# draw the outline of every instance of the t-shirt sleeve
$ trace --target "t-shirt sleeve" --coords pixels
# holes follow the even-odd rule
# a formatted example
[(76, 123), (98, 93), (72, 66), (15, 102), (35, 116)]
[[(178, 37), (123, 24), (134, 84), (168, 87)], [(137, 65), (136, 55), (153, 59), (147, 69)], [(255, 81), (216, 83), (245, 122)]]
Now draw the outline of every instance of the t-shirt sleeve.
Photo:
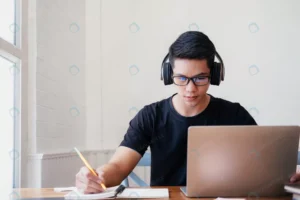
[(235, 124), (238, 125), (257, 125), (256, 121), (254, 119), (250, 114), (244, 107), (239, 104), (238, 105), (238, 106), (235, 118)]
[(124, 146), (132, 149), (136, 151), (142, 155), (140, 156), (143, 156), (149, 145), (151, 141), (153, 131), (151, 130), (153, 129), (151, 125), (152, 123), (153, 114), (151, 113), (149, 108), (145, 106), (145, 107), (138, 112), (134, 118), (130, 121), (129, 126), (125, 135), (124, 136), (123, 140), (120, 144), (119, 146)]

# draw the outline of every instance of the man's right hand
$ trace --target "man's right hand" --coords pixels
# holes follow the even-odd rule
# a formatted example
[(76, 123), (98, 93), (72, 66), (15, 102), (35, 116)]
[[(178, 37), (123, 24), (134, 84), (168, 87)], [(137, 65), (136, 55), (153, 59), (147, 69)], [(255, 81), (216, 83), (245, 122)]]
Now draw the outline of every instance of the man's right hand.
[(98, 176), (93, 175), (87, 167), (82, 167), (76, 176), (76, 188), (86, 194), (103, 192), (105, 190), (101, 186), (101, 182), (107, 187), (111, 187), (119, 185), (130, 173), (134, 168), (137, 164), (141, 158), (141, 156), (138, 152), (127, 147), (119, 146), (113, 156), (108, 163), (101, 166), (97, 168), (96, 172)]
[(85, 194), (98, 193), (105, 191), (104, 190), (101, 185), (102, 182), (105, 186), (105, 181), (103, 177), (103, 171), (99, 170), (97, 170), (98, 176), (96, 176), (86, 167), (82, 167), (78, 173), (76, 175), (76, 188)]

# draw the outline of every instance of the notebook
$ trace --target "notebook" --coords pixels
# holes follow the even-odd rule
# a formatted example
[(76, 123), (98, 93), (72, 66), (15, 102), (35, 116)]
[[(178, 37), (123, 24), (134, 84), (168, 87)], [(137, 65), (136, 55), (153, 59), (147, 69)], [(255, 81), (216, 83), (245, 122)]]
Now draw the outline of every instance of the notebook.
[(116, 191), (119, 186), (114, 186), (116, 187), (111, 187), (107, 188), (105, 192), (94, 194), (84, 194), (78, 191), (77, 189), (70, 192), (65, 195), (65, 199), (76, 200), (83, 200), (104, 199), (125, 198), (168, 198), (169, 196), (169, 192), (167, 188), (159, 188), (155, 189), (149, 188), (126, 188), (120, 193), (116, 196), (115, 197)]

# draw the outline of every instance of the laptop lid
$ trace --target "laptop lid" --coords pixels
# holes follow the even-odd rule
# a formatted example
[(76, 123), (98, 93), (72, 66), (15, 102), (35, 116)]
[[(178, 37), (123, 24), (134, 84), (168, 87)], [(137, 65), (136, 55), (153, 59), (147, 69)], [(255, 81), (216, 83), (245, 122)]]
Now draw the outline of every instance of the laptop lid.
[(299, 126), (193, 126), (188, 129), (187, 177), (187, 183), (186, 194), (190, 197), (200, 197), (237, 196), (277, 196), (285, 194), (284, 187), (284, 183), (289, 181), (290, 176), (296, 172), (299, 137), (300, 130)]

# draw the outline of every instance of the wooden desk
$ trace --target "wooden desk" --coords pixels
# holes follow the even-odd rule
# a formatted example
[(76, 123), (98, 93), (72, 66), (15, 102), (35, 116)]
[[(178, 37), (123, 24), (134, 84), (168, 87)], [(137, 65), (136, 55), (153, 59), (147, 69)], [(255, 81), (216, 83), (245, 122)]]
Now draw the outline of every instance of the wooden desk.
[[(58, 192), (60, 193), (54, 192), (53, 188), (41, 188), (43, 189), (35, 188), (22, 188), (20, 189), (15, 189), (15, 192), (17, 192), (21, 198), (41, 198), (58, 197), (62, 197), (68, 192)], [(169, 191), (169, 194), (170, 198), (168, 199), (177, 200), (196, 199), (211, 200), (216, 198), (186, 198), (182, 192), (180, 191), (180, 187), (168, 187)], [(288, 197), (268, 198), (254, 198), (256, 197), (247, 198), (245, 199), (254, 200), (292, 200), (292, 196), (286, 196)], [(160, 187), (156, 187), (154, 188), (158, 188)], [(166, 187), (161, 187), (164, 188)]]

